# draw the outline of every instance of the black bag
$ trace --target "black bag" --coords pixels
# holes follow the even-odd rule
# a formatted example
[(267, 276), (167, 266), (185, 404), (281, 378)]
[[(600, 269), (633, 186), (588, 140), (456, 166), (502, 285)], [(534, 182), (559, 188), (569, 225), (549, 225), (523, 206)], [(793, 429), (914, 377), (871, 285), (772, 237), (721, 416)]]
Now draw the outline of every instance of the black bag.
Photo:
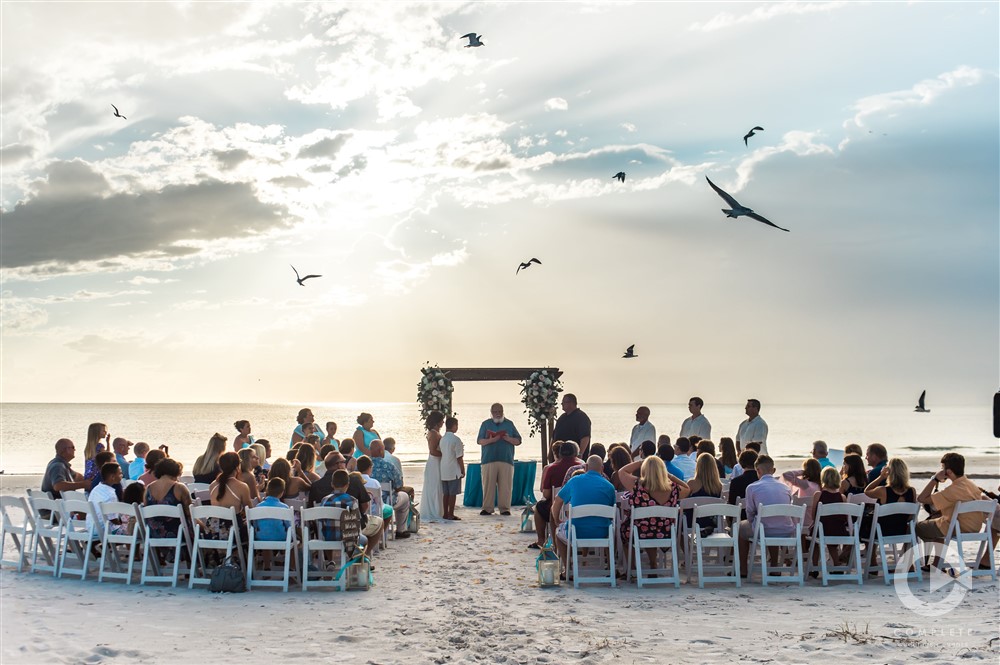
[(213, 569), (210, 579), (209, 590), (214, 593), (225, 592), (231, 592), (236, 593), (246, 591), (246, 580), (245, 575), (239, 564), (230, 556), (220, 565)]

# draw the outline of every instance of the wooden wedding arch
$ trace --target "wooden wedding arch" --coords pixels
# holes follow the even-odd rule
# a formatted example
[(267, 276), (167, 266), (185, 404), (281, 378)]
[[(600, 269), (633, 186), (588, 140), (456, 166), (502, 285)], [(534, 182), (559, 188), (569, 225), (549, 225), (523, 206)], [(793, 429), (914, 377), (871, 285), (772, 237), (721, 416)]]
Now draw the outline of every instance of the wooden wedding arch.
[[(545, 369), (554, 380), (563, 374), (558, 368), (547, 367), (543, 368), (533, 367), (529, 368), (439, 368), (452, 383), (463, 381), (526, 381), (532, 373)], [(548, 456), (548, 448), (554, 427), (554, 421), (550, 418), (541, 429), (541, 458), (544, 464)], [(448, 407), (448, 413), (453, 411), (450, 401)]]

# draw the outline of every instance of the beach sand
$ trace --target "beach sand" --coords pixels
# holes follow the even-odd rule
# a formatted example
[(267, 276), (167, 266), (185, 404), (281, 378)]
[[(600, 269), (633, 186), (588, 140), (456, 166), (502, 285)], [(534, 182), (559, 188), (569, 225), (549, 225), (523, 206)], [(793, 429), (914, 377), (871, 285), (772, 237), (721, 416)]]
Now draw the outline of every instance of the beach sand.
[[(336, 661), (347, 663), (746, 663), (911, 663), (997, 662), (1000, 651), (998, 585), (979, 578), (957, 607), (941, 617), (922, 616), (903, 607), (893, 588), (873, 579), (862, 587), (841, 583), (823, 589), (815, 580), (804, 586), (719, 585), (701, 590), (695, 585), (638, 590), (635, 585), (538, 588), (534, 564), (536, 552), (526, 549), (534, 535), (519, 533), (519, 509), (511, 517), (479, 516), (478, 509), (457, 509), (461, 522), (423, 524), (418, 534), (376, 555), (375, 586), (368, 591), (255, 592), (239, 594), (213, 594), (207, 591), (69, 580), (4, 570), (0, 576), (1, 663), (207, 662), (216, 663)], [(420, 476), (407, 468), (406, 479), (413, 484)], [(925, 586), (917, 598), (932, 599)], [(3, 492), (15, 493), (8, 477)]]

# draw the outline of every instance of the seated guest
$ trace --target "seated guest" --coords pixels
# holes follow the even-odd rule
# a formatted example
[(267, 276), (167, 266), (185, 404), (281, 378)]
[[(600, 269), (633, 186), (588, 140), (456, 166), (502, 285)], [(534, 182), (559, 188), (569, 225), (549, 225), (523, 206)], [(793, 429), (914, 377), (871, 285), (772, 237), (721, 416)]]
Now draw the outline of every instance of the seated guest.
[[(385, 527), (386, 521), (384, 509), (385, 507), (382, 497), (381, 485), (380, 482), (371, 477), (372, 459), (367, 455), (363, 455), (357, 459), (357, 473), (362, 479), (364, 484), (364, 488), (371, 499), (370, 515), (377, 517), (381, 520), (381, 524)], [(378, 439), (372, 439), (372, 443)], [(369, 451), (371, 450), (369, 443)]]
[(255, 444), (263, 447), (263, 452), (259, 454), (261, 462), (261, 466), (266, 476), (269, 471), (271, 466), (269, 459), (271, 455), (271, 449), (269, 440), (265, 439), (258, 439)]
[[(369, 555), (376, 548), (381, 540), (384, 522), (380, 515), (375, 512), (374, 503), (366, 485), (366, 480), (361, 472), (351, 472), (349, 480), (347, 492), (355, 497), (361, 516), (362, 526), (361, 533), (368, 539), (365, 552)], [(362, 465), (361, 457), (357, 458), (359, 469)]]
[(828, 445), (823, 440), (818, 440), (813, 443), (811, 456), (820, 463), (821, 469), (829, 467), (835, 467), (835, 464), (828, 458), (829, 450)]
[[(591, 443), (591, 455), (595, 455), (601, 458), (603, 463), (602, 473), (605, 473), (605, 477), (611, 482), (611, 478), (606, 473), (613, 473), (611, 465), (606, 459), (607, 451), (602, 443)], [(571, 467), (567, 472), (564, 478), (563, 485), (573, 476), (579, 471), (586, 472), (586, 462)], [(615, 445), (624, 445), (622, 444), (612, 444)]]
[[(758, 442), (751, 442), (744, 445), (744, 450), (753, 450), (759, 457), (761, 453), (761, 444)], [(737, 465), (734, 469), (731, 478), (734, 479), (740, 476), (748, 468), (742, 467), (738, 462)]]
[[(378, 545), (383, 523), (381, 519), (369, 519), (368, 515), (371, 499), (365, 487), (363, 477), (358, 473), (348, 473), (345, 468), (347, 464), (346, 458), (339, 452), (329, 454), (324, 460), (326, 474), (317, 481), (315, 485), (309, 487), (307, 506), (324, 505), (324, 499), (332, 493), (336, 493), (335, 489), (336, 485), (335, 474), (339, 471), (344, 471), (346, 475), (346, 492), (355, 499), (355, 505), (360, 514), (362, 532), (368, 545), (365, 551), (370, 552), (371, 548)], [(275, 468), (282, 462), (280, 460), (275, 463)], [(274, 472), (272, 468), (272, 477)]]
[(639, 450), (639, 457), (641, 461), (649, 457), (655, 456), (656, 452), (656, 444), (651, 440), (646, 440), (641, 443)]
[[(567, 523), (560, 524), (561, 512), (564, 503), (571, 506), (594, 505), (614, 506), (616, 502), (615, 488), (603, 475), (603, 462), (598, 456), (590, 456), (587, 461), (587, 473), (574, 477), (552, 498), (551, 513), (556, 535), (555, 544), (559, 558), (565, 561), (569, 536)], [(585, 517), (575, 521), (573, 525), (579, 539), (598, 538), (606, 535), (608, 526), (612, 522), (608, 519), (597, 517)]]
[(621, 469), (628, 465), (633, 461), (629, 447), (623, 444), (614, 444), (609, 451), (609, 455), (612, 471), (610, 481), (615, 488), (616, 492), (624, 491), (624, 487), (620, 483), (618, 475)]
[(384, 458), (396, 467), (402, 477), (403, 472), (400, 460), (395, 454), (396, 446), (396, 440), (392, 437), (387, 437), (383, 440), (384, 452)]
[(128, 470), (128, 475), (129, 479), (135, 481), (146, 472), (145, 457), (150, 450), (149, 444), (144, 442), (135, 443), (134, 450), (136, 457), (129, 465)]
[(248, 447), (256, 453), (257, 459), (252, 471), (255, 481), (259, 487), (266, 487), (267, 475), (267, 470), (264, 469), (263, 464), (267, 454), (265, 447), (260, 442), (256, 442)]
[[(101, 482), (91, 489), (88, 499), (93, 506), (94, 512), (104, 527), (109, 529), (114, 534), (125, 534), (130, 523), (127, 519), (123, 520), (120, 516), (111, 517), (106, 524), (100, 507), (102, 503), (115, 502), (122, 500), (120, 494), (115, 488), (116, 484), (120, 489), (123, 476), (121, 466), (113, 459), (115, 454), (111, 453), (112, 460), (106, 461), (101, 467)], [(92, 533), (96, 532), (92, 517), (87, 515), (87, 527)]]
[(356, 459), (355, 455), (356, 449), (356, 445), (353, 439), (349, 438), (346, 438), (340, 441), (339, 449), (340, 453), (348, 460), (347, 467), (347, 471), (352, 472), (356, 470)]
[(722, 461), (724, 474), (727, 477), (731, 475), (738, 462), (738, 456), (733, 438), (723, 436), (720, 440), (720, 452), (719, 460)]
[[(111, 451), (106, 450), (96, 454), (94, 460), (98, 470), (98, 473), (91, 482), (88, 492), (92, 490), (103, 481), (102, 473), (101, 472), (105, 464), (115, 461), (115, 454)], [(120, 482), (119, 484), (119, 492), (121, 489)]]
[(859, 444), (852, 443), (846, 445), (844, 449), (844, 455), (856, 454), (860, 457), (864, 457), (864, 452), (862, 448)]
[[(723, 486), (718, 472), (717, 459), (709, 452), (702, 452), (697, 458), (694, 477), (687, 483), (690, 491), (689, 497), (700, 497), (721, 498)], [(715, 518), (707, 517), (698, 519), (698, 527), (702, 529), (714, 529), (716, 522)], [(685, 519), (689, 525), (693, 517), (693, 509), (688, 509), (685, 513)], [(699, 443), (705, 443), (704, 439)]]
[(128, 475), (130, 463), (126, 457), (133, 445), (132, 442), (122, 437), (116, 437), (112, 443), (112, 448), (116, 458), (116, 462), (121, 466), (123, 477)]
[(137, 480), (147, 486), (154, 482), (157, 478), (155, 474), (156, 465), (161, 461), (167, 458), (166, 453), (161, 450), (150, 450), (146, 455), (145, 459), (146, 471)]
[(218, 459), (226, 450), (227, 437), (216, 432), (210, 439), (207, 445), (205, 452), (197, 458), (192, 470), (192, 474), (195, 482), (202, 483), (210, 483), (218, 476), (219, 470)]
[(311, 484), (308, 479), (303, 476), (301, 472), (301, 464), (297, 458), (290, 464), (286, 458), (279, 458), (273, 463), (269, 474), (269, 478), (281, 478), (285, 483), (284, 495), (281, 499), (294, 498), (303, 492), (308, 492)]
[(802, 470), (788, 471), (783, 474), (782, 478), (786, 483), (792, 487), (793, 496), (806, 499), (811, 499), (815, 493), (820, 490), (820, 477), (821, 469), (819, 461), (814, 458), (809, 458), (802, 463)]
[[(825, 467), (821, 474), (820, 490), (815, 493), (806, 514), (810, 527), (815, 521), (819, 505), (845, 503), (844, 495), (840, 493), (841, 476), (835, 467)], [(832, 515), (821, 518), (822, 527), (826, 536), (849, 536), (849, 521), (847, 515)], [(842, 551), (840, 545), (828, 545), (829, 554), (835, 565), (842, 565), (851, 554), (849, 545)], [(813, 552), (813, 565), (818, 564), (819, 548)], [(803, 524), (803, 544), (806, 544), (806, 525)], [(812, 576), (818, 576), (818, 571), (813, 571)]]
[[(941, 459), (941, 469), (933, 477), (917, 497), (917, 503), (930, 504), (940, 515), (917, 523), (916, 528), (917, 537), (926, 542), (943, 542), (950, 524), (957, 503), (982, 499), (982, 494), (979, 488), (965, 476), (965, 458), (959, 453), (946, 453)], [(964, 533), (977, 531), (982, 527), (983, 518), (981, 513), (967, 513), (958, 516), (959, 528)], [(950, 485), (939, 491), (941, 484), (950, 481)]]
[(847, 496), (863, 493), (868, 484), (866, 471), (861, 456), (857, 454), (850, 454), (844, 456), (844, 463), (841, 469), (842, 482), (841, 485), (841, 492)]
[[(346, 511), (357, 511), (363, 521), (364, 512), (360, 509), (356, 497), (348, 491), (350, 480), (347, 470), (340, 468), (330, 474), (330, 480), (332, 491), (323, 498), (319, 506), (340, 508)], [(329, 541), (337, 541), (344, 540), (340, 521), (334, 520), (321, 520), (320, 527), (323, 539)], [(366, 553), (370, 550), (367, 546), (367, 539), (363, 534), (359, 537), (358, 545), (364, 548)]]
[(411, 535), (405, 530), (410, 508), (410, 496), (403, 488), (403, 478), (399, 470), (385, 458), (384, 446), (382, 441), (376, 439), (371, 442), (369, 447), (372, 454), (372, 464), (371, 477), (379, 483), (389, 483), (391, 491), (382, 491), (382, 502), (392, 508), (395, 518), (396, 538), (407, 538)]
[[(553, 499), (553, 487), (559, 487), (569, 469), (582, 463), (577, 454), (579, 449), (577, 444), (571, 441), (565, 442), (561, 441), (558, 449), (559, 459), (546, 467), (543, 471), (540, 488), (543, 496), (534, 507), (534, 518), (536, 534), (536, 542), (528, 546), (532, 549), (539, 549), (545, 544), (547, 527), (551, 517), (550, 511)], [(630, 453), (626, 452), (626, 456), (631, 459)]]
[[(891, 458), (883, 468), (878, 478), (870, 483), (863, 491), (866, 495), (875, 499), (882, 505), (892, 504), (897, 502), (912, 503), (916, 502), (916, 492), (909, 482), (909, 472), (905, 461), (899, 458)], [(889, 515), (878, 519), (884, 536), (896, 536), (905, 534), (909, 529), (909, 521), (905, 515)], [(850, 455), (860, 460), (859, 456)]]
[[(284, 541), (287, 535), (287, 531), (291, 524), (289, 520), (271, 519), (261, 519), (254, 522), (256, 540)], [(285, 493), (284, 480), (278, 478), (269, 479), (266, 489), (266, 496), (256, 507), (290, 508), (284, 503), (279, 498)]]
[(668, 439), (664, 442), (659, 444), (657, 455), (664, 463), (668, 473), (678, 478), (682, 478), (683, 472), (672, 463), (676, 454), (672, 445), (669, 440), (669, 436), (661, 434), (660, 439)]
[(245, 484), (248, 488), (252, 502), (255, 504), (261, 500), (261, 497), (258, 484), (253, 472), (253, 469), (259, 464), (259, 459), (255, 450), (249, 446), (241, 449), (237, 452), (240, 464), (236, 478)]
[(306, 479), (311, 483), (319, 480), (320, 476), (315, 472), (316, 466), (316, 450), (313, 446), (309, 445), (307, 440), (307, 445), (302, 446), (299, 450), (295, 458), (299, 463), (302, 472), (300, 475)]
[(679, 437), (675, 443), (675, 449), (676, 455), (673, 461), (674, 465), (682, 472), (681, 478), (686, 481), (694, 477), (696, 460), (691, 456), (692, 448), (689, 438), (685, 437)]
[(708, 439), (700, 439), (695, 448), (694, 458), (697, 465), (697, 461), (701, 454), (706, 453), (712, 456), (715, 460), (720, 478), (724, 478), (726, 474), (725, 467), (721, 461), (722, 460), (716, 459), (716, 448), (714, 442)]
[[(730, 483), (727, 501), (731, 505), (737, 505), (739, 500), (745, 498), (747, 487), (758, 480), (758, 476), (754, 465), (758, 457), (757, 452), (749, 448), (740, 453), (738, 460), (738, 464), (747, 470), (737, 477), (732, 479)], [(744, 508), (741, 515), (741, 520), (746, 520), (746, 513)]]
[(307, 509), (316, 506), (322, 503), (323, 499), (334, 491), (333, 486), (333, 474), (339, 469), (343, 469), (346, 471), (347, 460), (339, 451), (335, 451), (328, 454), (324, 459), (325, 474), (310, 486), (306, 505)]
[[(758, 512), (763, 505), (787, 505), (792, 503), (791, 491), (788, 486), (773, 477), (774, 465), (772, 458), (761, 454), (753, 465), (760, 479), (747, 486), (745, 506), (747, 519), (742, 521), (739, 526), (740, 572), (744, 578), (748, 575), (748, 567), (749, 545), (757, 526)], [(766, 534), (778, 537), (786, 537), (794, 535), (795, 531), (794, 521), (789, 517), (775, 516), (768, 518), (763, 522)], [(769, 547), (768, 555), (772, 566), (777, 566), (779, 547)]]
[[(230, 451), (223, 454), (218, 458), (220, 470), (218, 477), (211, 483), (209, 489), (210, 505), (224, 508), (229, 507), (233, 508), (236, 515), (243, 544), (247, 544), (247, 537), (245, 509), (253, 506), (250, 489), (246, 483), (239, 479), (240, 473), (240, 458), (238, 454)], [(230, 523), (213, 518), (207, 521), (205, 527), (213, 538), (222, 539), (228, 538)]]
[[(169, 458), (163, 458), (157, 462), (153, 472), (156, 479), (147, 485), (144, 502), (145, 506), (163, 505), (174, 506), (178, 505), (182, 506), (186, 517), (189, 521), (189, 510), (191, 503), (191, 496), (186, 486), (178, 481), (183, 469), (178, 462)], [(180, 520), (176, 518), (157, 517), (148, 519), (146, 526), (150, 538), (168, 538), (176, 536), (180, 527)], [(151, 451), (147, 458), (147, 464), (153, 453), (159, 451)]]
[(887, 460), (887, 450), (882, 444), (876, 443), (869, 445), (866, 454), (866, 460), (872, 468), (868, 473), (867, 478), (868, 484), (879, 477), (883, 468), (886, 464)]
[[(628, 500), (620, 525), (620, 538), (626, 547), (631, 547), (631, 510), (637, 507), (660, 506), (674, 507), (689, 494), (689, 488), (681, 479), (668, 473), (665, 464), (657, 455), (633, 462), (619, 471), (621, 484), (625, 487)], [(674, 521), (667, 518), (642, 518), (634, 521), (640, 539), (656, 539), (669, 538)], [(651, 568), (657, 568), (658, 548), (647, 548), (647, 553)], [(637, 477), (634, 475), (637, 471), (641, 474)]]

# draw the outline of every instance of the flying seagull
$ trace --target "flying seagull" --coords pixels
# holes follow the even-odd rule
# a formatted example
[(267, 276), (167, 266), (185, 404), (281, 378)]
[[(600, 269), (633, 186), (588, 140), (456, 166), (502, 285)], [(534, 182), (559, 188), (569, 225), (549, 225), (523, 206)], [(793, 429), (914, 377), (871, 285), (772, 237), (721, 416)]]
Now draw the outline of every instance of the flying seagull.
[(520, 263), (518, 268), (515, 274), (518, 274), (521, 269), (525, 269), (530, 267), (532, 263), (541, 265), (541, 262), (536, 258), (531, 258), (529, 261)]
[(304, 286), (304, 281), (311, 278), (315, 278), (322, 277), (322, 275), (311, 274), (304, 277), (300, 277), (296, 269), (291, 265), (296, 276), (296, 280), (300, 286)]
[(485, 44), (481, 41), (482, 35), (477, 35), (473, 32), (462, 36), (461, 39), (468, 38), (471, 42), (465, 46), (466, 48), (473, 47), (479, 47)]
[(763, 127), (758, 126), (754, 126), (743, 138), (746, 146), (748, 146), (748, 139), (754, 136), (756, 131), (764, 131)]
[(918, 403), (914, 410), (916, 412), (927, 413), (931, 411), (925, 407), (926, 389), (921, 394), (918, 400)]
[(117, 107), (113, 104), (111, 104), (114, 110), (114, 117), (118, 117), (124, 119), (122, 120), (127, 119), (125, 116), (121, 115)]
[(621, 182), (624, 183), (626, 178), (626, 173), (620, 171), (613, 176), (613, 179), (617, 179)]
[(622, 358), (635, 358), (639, 357), (634, 353), (634, 344), (628, 347), (625, 352)]
[(790, 230), (778, 226), (765, 218), (756, 213), (751, 209), (743, 206), (736, 201), (733, 197), (717, 186), (706, 176), (706, 179), (710, 185), (726, 202), (733, 209), (721, 209), (727, 217), (735, 219), (741, 216), (746, 216), (786, 232)]

